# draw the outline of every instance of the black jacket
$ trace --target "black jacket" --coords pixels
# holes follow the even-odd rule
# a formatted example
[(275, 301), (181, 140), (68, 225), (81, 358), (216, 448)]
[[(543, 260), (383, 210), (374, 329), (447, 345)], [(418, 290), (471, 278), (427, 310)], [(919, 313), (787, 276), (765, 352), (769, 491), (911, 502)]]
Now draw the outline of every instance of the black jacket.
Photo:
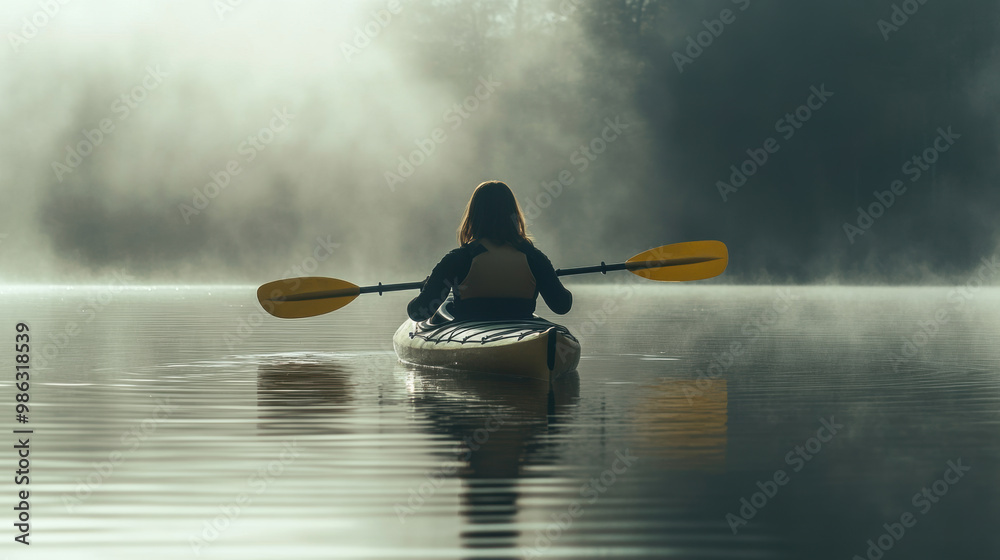
[(535, 310), (535, 300), (540, 293), (548, 307), (557, 314), (566, 314), (572, 307), (572, 295), (560, 282), (550, 261), (542, 252), (528, 242), (514, 247), (524, 254), (536, 283), (535, 297), (530, 299), (512, 298), (478, 298), (461, 300), (459, 287), (468, 274), (474, 257), (488, 249), (475, 241), (447, 253), (434, 268), (422, 287), (420, 294), (409, 303), (407, 310), (409, 317), (417, 322), (430, 318), (450, 293), (455, 299), (453, 313), (457, 319), (510, 319), (531, 317)]

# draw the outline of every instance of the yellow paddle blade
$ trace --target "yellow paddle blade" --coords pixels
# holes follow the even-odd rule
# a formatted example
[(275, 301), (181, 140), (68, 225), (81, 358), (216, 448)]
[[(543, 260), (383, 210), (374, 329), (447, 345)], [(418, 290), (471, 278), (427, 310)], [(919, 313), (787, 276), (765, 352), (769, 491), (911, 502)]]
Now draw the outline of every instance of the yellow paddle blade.
[(258, 300), (265, 311), (276, 317), (283, 318), (301, 318), (321, 315), (344, 307), (360, 295), (360, 287), (343, 280), (319, 277), (301, 277), (274, 281), (263, 285), (257, 291)]
[(710, 278), (720, 275), (728, 266), (728, 250), (724, 243), (717, 241), (695, 241), (662, 246), (639, 254), (626, 261), (626, 269), (639, 276), (656, 281), (690, 281)]

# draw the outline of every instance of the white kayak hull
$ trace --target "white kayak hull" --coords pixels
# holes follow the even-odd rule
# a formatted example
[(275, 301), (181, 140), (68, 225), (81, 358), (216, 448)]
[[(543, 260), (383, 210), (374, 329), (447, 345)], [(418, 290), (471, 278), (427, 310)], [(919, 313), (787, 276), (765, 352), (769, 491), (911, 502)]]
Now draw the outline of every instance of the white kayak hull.
[(394, 350), (401, 361), (410, 364), (516, 376), (548, 381), (557, 376), (576, 370), (580, 357), (580, 344), (566, 328), (539, 318), (504, 321), (455, 321), (436, 325), (426, 322), (405, 321), (396, 331), (393, 340)]

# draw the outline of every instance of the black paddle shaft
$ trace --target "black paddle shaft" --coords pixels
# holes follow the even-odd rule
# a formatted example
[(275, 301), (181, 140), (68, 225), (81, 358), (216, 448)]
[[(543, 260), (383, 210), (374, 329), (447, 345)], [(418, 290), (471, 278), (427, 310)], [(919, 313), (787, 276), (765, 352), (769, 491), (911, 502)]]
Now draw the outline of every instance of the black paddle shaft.
[(631, 271), (668, 266), (674, 266), (692, 264), (696, 264), (715, 260), (719, 257), (692, 256), (694, 257), (683, 257), (667, 259), (656, 261), (642, 261), (618, 263), (609, 265), (603, 262), (597, 266), (590, 266), (556, 270), (556, 276), (564, 276), (599, 272), (605, 274), (609, 271), (627, 270)]
[(385, 292), (419, 289), (423, 287), (423, 282), (408, 282), (410, 283), (382, 284), (360, 287), (356, 290), (353, 288), (345, 288), (315, 292), (273, 297), (271, 301), (291, 302), (296, 301), (305, 301), (343, 297), (354, 297), (360, 294), (371, 293), (377, 293), (381, 295)]
[(400, 291), (416, 289), (422, 289), (424, 282), (420, 281), (418, 282), (414, 282), (391, 284), (384, 284), (380, 283), (376, 285), (360, 287), (359, 293), (377, 293), (381, 295), (385, 292)]
[(619, 263), (607, 265), (602, 261), (601, 265), (570, 268), (566, 269), (560, 269), (556, 270), (556, 276), (565, 276), (601, 272), (599, 273), (605, 274), (609, 271), (627, 270), (627, 263)]

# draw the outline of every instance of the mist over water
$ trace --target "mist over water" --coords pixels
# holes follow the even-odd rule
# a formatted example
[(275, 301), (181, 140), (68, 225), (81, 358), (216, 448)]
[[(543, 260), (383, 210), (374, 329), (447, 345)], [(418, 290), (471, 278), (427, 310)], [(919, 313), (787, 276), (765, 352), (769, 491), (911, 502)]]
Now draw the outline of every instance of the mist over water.
[[(716, 238), (730, 246), (732, 262), (723, 282), (962, 283), (996, 252), (998, 5), (994, 2), (861, 3), (732, 1), (692, 2), (650, 0), (603, 2), (496, 0), (334, 2), (106, 2), (5, 2), (0, 9), (7, 44), (2, 52), (0, 168), (4, 171), (0, 254), (5, 282), (102, 282), (118, 272), (141, 282), (256, 282), (311, 273), (365, 282), (419, 279), (455, 243), (454, 230), (473, 186), (488, 178), (508, 181), (528, 213), (532, 233), (557, 267), (620, 260), (658, 244)], [(941, 128), (959, 137), (915, 178), (903, 166), (933, 146)], [(770, 140), (772, 149), (737, 188), (732, 175)], [(898, 179), (906, 188), (868, 222), (857, 211), (869, 212)], [(812, 103), (798, 127), (780, 121)], [(812, 88), (832, 94), (819, 105)]]

